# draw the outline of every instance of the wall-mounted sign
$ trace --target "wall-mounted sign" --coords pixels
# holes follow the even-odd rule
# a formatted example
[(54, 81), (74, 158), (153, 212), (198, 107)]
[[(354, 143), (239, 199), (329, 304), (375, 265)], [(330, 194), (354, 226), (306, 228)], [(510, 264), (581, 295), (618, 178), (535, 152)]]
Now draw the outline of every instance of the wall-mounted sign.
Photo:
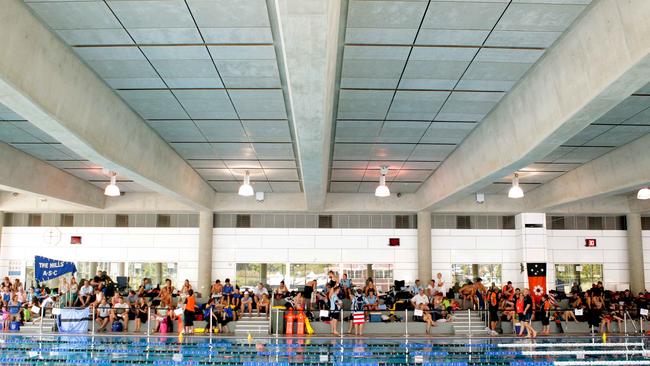
[(82, 242), (82, 237), (80, 236), (71, 236), (70, 244), (81, 244)]
[(398, 238), (389, 238), (389, 246), (394, 247), (400, 246), (400, 239)]
[(597, 246), (597, 242), (596, 239), (585, 239), (585, 247), (595, 247)]

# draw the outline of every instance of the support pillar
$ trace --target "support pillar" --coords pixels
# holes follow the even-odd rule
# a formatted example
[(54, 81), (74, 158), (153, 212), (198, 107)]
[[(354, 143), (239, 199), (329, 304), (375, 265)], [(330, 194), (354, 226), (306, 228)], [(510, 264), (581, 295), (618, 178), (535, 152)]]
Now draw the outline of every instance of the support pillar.
[(367, 264), (367, 276), (365, 277), (372, 277), (374, 281), (373, 264)]
[(212, 257), (213, 235), (213, 212), (209, 211), (200, 211), (199, 216), (199, 234), (198, 257), (198, 266), (197, 285), (195, 288), (205, 297), (209, 296), (212, 279)]
[(421, 284), (427, 284), (432, 276), (432, 270), (431, 227), (431, 212), (418, 212), (417, 217), (417, 233), (418, 263), (418, 268), (417, 279), (419, 279)]
[(268, 278), (267, 272), (268, 274), (268, 267), (267, 263), (263, 263), (261, 264), (260, 265), (260, 282), (261, 282), (265, 285), (266, 285), (268, 280), (267, 276)]
[(89, 276), (89, 280), (92, 280), (97, 273), (98, 267), (97, 262), (90, 262), (89, 270), (90, 272)]
[[(152, 279), (152, 284), (155, 286), (157, 284), (163, 285), (163, 263), (159, 262), (157, 262), (155, 267), (156, 279)], [(155, 282), (156, 280), (157, 282), (157, 283)]]
[(635, 294), (645, 290), (644, 265), (642, 238), (641, 217), (639, 213), (631, 213), (626, 215), (627, 225), (627, 248), (629, 264), (629, 285), (631, 292)]
[(126, 262), (119, 262), (118, 265), (118, 276), (125, 276), (126, 272)]
[(2, 234), (4, 222), (4, 212), (0, 212), (0, 251), (1, 253), (2, 243)]

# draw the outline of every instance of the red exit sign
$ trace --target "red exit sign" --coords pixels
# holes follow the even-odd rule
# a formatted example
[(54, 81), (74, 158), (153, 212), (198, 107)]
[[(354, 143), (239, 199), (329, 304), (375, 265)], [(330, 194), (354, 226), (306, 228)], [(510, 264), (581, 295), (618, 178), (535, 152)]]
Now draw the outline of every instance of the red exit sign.
[(400, 239), (398, 238), (389, 238), (389, 246), (394, 247), (400, 246)]
[(585, 247), (595, 247), (597, 246), (597, 242), (596, 239), (585, 239)]

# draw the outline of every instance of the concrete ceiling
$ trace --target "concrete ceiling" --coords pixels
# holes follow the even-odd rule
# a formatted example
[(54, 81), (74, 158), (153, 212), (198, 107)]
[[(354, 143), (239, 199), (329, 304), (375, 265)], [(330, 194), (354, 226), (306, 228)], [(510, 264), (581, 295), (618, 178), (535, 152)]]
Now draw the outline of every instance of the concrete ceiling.
[[(283, 52), (301, 23), (284, 26), (291, 34), (282, 36), (280, 21), (290, 1), (276, 9), (274, 0), (78, 0), (23, 0), (33, 13), (66, 43), (71, 49), (218, 193), (235, 194), (247, 170), (257, 192), (318, 194), (318, 179), (331, 195), (346, 193), (372, 198), (382, 165), (391, 168), (386, 179), (393, 193), (415, 194), (428, 179), (586, 9), (592, 0), (478, 0), (468, 1), (414, 0), (339, 0), (342, 21), (338, 33), (327, 37), (336, 41), (335, 71), (327, 80), (310, 80), (320, 87), (323, 82), (336, 85), (331, 94), (331, 133), (324, 127), (319, 135), (310, 135), (306, 115), (315, 99), (304, 88), (305, 73), (317, 65), (295, 65), (298, 53)], [(575, 135), (563, 136), (563, 142), (552, 153), (519, 170), (523, 191), (531, 191), (650, 132), (650, 83)], [(0, 103), (0, 140), (100, 188), (110, 180), (100, 165), (85, 158)], [(319, 138), (330, 148), (323, 148), (325, 178), (315, 171), (304, 177), (305, 170), (319, 164), (319, 157), (306, 154)], [(475, 191), (493, 195), (505, 195), (510, 186), (511, 174)], [(120, 174), (118, 181), (124, 192), (153, 192), (147, 185)], [(325, 210), (324, 204), (298, 204), (302, 209)]]

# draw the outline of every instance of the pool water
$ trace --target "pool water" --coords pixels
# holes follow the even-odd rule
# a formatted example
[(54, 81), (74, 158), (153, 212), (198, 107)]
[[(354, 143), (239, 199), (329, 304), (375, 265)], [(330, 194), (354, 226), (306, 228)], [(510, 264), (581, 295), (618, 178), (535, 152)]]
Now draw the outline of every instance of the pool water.
[(449, 366), (492, 365), (527, 366), (568, 365), (650, 365), (650, 353), (645, 351), (647, 344), (643, 338), (622, 338), (610, 337), (604, 345), (601, 338), (547, 338), (534, 341), (508, 338), (482, 339), (390, 339), (360, 338), (326, 339), (322, 338), (302, 339), (271, 338), (250, 340), (231, 338), (186, 338), (181, 341), (176, 337), (111, 337), (69, 336), (6, 336), (0, 336), (0, 365), (57, 365), (66, 364), (95, 365), (127, 365), (135, 364), (158, 365), (278, 365), (326, 364), (343, 366), (352, 365), (442, 365)]

